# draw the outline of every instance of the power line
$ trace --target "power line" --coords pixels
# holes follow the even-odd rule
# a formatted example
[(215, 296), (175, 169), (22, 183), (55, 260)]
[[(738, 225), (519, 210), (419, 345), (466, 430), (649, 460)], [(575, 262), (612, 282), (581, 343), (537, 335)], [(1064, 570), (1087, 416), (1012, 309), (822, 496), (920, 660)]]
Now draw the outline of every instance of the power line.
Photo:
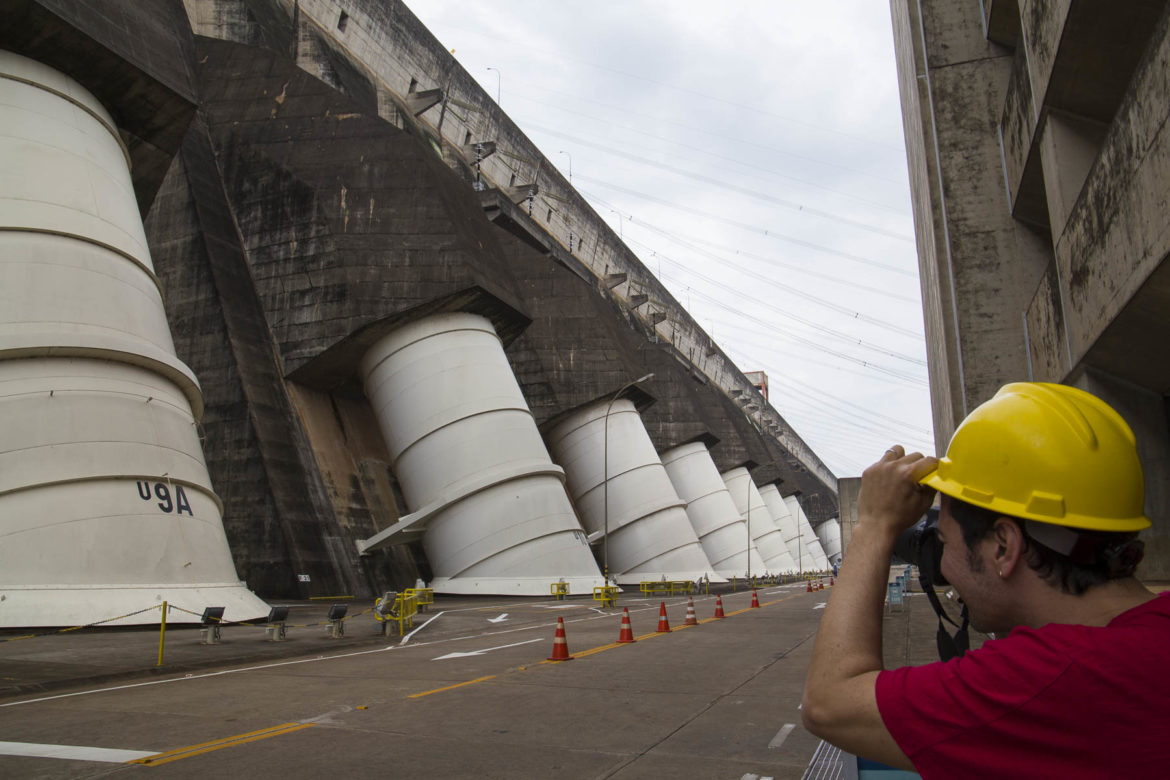
[(608, 154), (671, 173), (709, 185), (732, 191), (756, 200), (784, 207), (794, 211), (851, 226), (855, 228), (904, 242), (913, 242), (913, 237), (823, 210), (814, 208), (772, 195), (737, 186), (726, 181), (663, 163), (599, 144), (565, 133), (528, 122), (525, 126), (556, 137), (603, 151)]
[[(580, 194), (586, 197), (589, 202), (601, 204), (607, 208), (630, 220), (631, 225), (645, 227), (679, 245), (721, 261), (723, 258), (692, 245), (699, 244), (720, 249), (790, 270), (823, 279), (838, 284), (885, 296), (908, 303), (919, 304), (919, 300), (867, 285), (861, 284), (829, 274), (824, 274), (771, 258), (708, 241), (676, 231), (670, 231), (633, 215), (623, 215), (616, 209), (616, 205), (595, 195), (579, 190)], [(749, 272), (763, 279), (768, 278), (753, 272)], [(914, 337), (920, 337), (919, 332), (913, 332)]]
[[(652, 250), (659, 257), (674, 265), (682, 268), (692, 275), (715, 287), (731, 293), (739, 299), (750, 301), (773, 311), (780, 316), (794, 320), (822, 333), (839, 339), (922, 367), (927, 366), (924, 360), (873, 345), (849, 335), (773, 306), (767, 302), (754, 297), (692, 269), (668, 255)], [(808, 295), (797, 293), (801, 296), (856, 319), (888, 329), (892, 331), (915, 337), (919, 335), (899, 327)], [(648, 245), (634, 239), (628, 239), (630, 243), (651, 249)], [(713, 302), (718, 302), (714, 298), (704, 296)]]
[[(871, 373), (855, 370), (849, 366), (836, 365), (820, 360), (803, 352), (799, 353), (783, 348), (774, 341), (763, 343), (753, 338), (754, 335), (760, 335), (760, 327), (749, 327), (725, 320), (718, 320), (718, 324), (741, 333), (735, 341), (751, 345), (772, 354), (782, 355), (801, 365), (815, 365), (865, 379), (869, 382), (882, 382), (900, 389), (911, 387), (924, 387), (924, 382), (909, 382), (905, 379), (887, 375), (876, 376)], [(819, 355), (824, 352), (818, 348), (814, 354)], [(795, 345), (802, 348), (808, 345)]]
[[(528, 43), (511, 39), (506, 46), (510, 48), (522, 48), (542, 53), (550, 60), (558, 63), (567, 62), (575, 62), (594, 69), (612, 72), (627, 78), (645, 82), (734, 107), (741, 110), (777, 119), (795, 125), (799, 125), (822, 132), (828, 132), (858, 142), (901, 152), (901, 149), (890, 144), (876, 141), (871, 137), (859, 136), (833, 128), (803, 121), (761, 109), (758, 105), (743, 104), (686, 87), (682, 87), (624, 71), (611, 67), (567, 56), (561, 49), (555, 51), (532, 46)], [(444, 24), (444, 29), (458, 29), (466, 33), (489, 39), (492, 46), (497, 47), (501, 45), (498, 34), (489, 35), (480, 29), (468, 28), (453, 24)]]
[[(926, 382), (918, 377), (881, 366), (871, 361), (868, 361), (830, 349), (822, 345), (792, 333), (786, 333), (789, 337), (813, 347), (825, 353), (833, 355), (842, 359), (906, 381), (915, 384), (926, 386)], [(696, 295), (704, 298), (714, 305), (727, 311), (752, 319), (765, 327), (771, 327), (766, 323), (743, 314), (738, 310), (715, 299), (696, 291)]]
[[(923, 338), (921, 333), (895, 325), (823, 299), (791, 286), (783, 286), (766, 276), (738, 264), (727, 258), (696, 247), (687, 245), (684, 241), (676, 238), (666, 231), (643, 222), (635, 223), (643, 226), (693, 251), (706, 256), (715, 261), (736, 269), (745, 275), (766, 283), (787, 293), (846, 315), (853, 319), (864, 321), (895, 333), (917, 339)], [(679, 261), (675, 261), (697, 276), (702, 275)], [(647, 248), (652, 248), (634, 239), (629, 239), (627, 243), (638, 243)], [(906, 358), (914, 362), (925, 365), (924, 361)]]
[[(879, 419), (885, 423), (896, 425), (900, 429), (911, 431), (932, 440), (934, 436), (930, 430), (919, 425), (886, 415), (871, 408), (861, 406), (831, 393), (822, 387), (816, 387), (796, 377), (792, 372), (780, 370), (774, 379), (770, 376), (770, 384), (795, 385), (805, 388), (805, 390), (791, 389), (790, 391), (806, 398), (813, 399), (818, 403), (828, 405), (829, 400), (835, 402), (838, 407), (850, 407), (855, 415), (867, 416)], [(767, 360), (758, 360), (757, 356), (748, 355), (740, 350), (739, 354), (753, 365), (767, 363)], [(735, 347), (728, 347), (727, 352), (738, 351)]]
[[(715, 138), (722, 142), (753, 147), (771, 155), (776, 155), (840, 170), (856, 176), (862, 176), (890, 184), (905, 185), (904, 180), (878, 175), (853, 167), (843, 165), (824, 159), (797, 154), (742, 137), (729, 135), (723, 131), (716, 133), (698, 126), (672, 120), (663, 116), (634, 111), (626, 107), (617, 106), (585, 96), (553, 89), (525, 82), (538, 91), (567, 97), (577, 102), (587, 102), (609, 109), (623, 116), (643, 117), (655, 126), (670, 125)], [(658, 140), (662, 137), (635, 128), (610, 122), (604, 119), (597, 119), (596, 121)], [(553, 104), (554, 108), (592, 118), (593, 115), (573, 111)], [(522, 95), (517, 95), (517, 99), (526, 100), (544, 105), (548, 105), (536, 99)]]
[[(828, 274), (824, 274), (772, 258), (727, 246), (682, 233), (676, 231), (676, 235), (694, 244), (712, 247), (725, 252), (733, 252), (737, 255), (767, 263), (771, 265), (829, 281), (836, 285), (841, 285), (883, 296), (906, 303), (919, 304), (921, 299), (900, 295), (891, 291), (855, 282)], [(649, 224), (644, 220), (639, 220), (637, 224), (645, 227)], [(677, 240), (668, 234), (664, 236), (671, 240)]]
[[(618, 123), (587, 112), (577, 110), (518, 94), (519, 99), (592, 120), (608, 129), (616, 129), (646, 137), (659, 145), (664, 143), (682, 149), (749, 169), (754, 174), (764, 173), (845, 198), (903, 215), (907, 212), (904, 207), (894, 206), (830, 187), (776, 170), (760, 167), (757, 162), (749, 163), (727, 155), (717, 154), (709, 150), (667, 137), (648, 132), (635, 126)], [(799, 159), (839, 168), (854, 175), (869, 175), (855, 169), (823, 161), (790, 154), (746, 140), (720, 135), (720, 141), (756, 146), (774, 154), (785, 154)], [(610, 108), (624, 115), (631, 114), (627, 110), (596, 101), (546, 89), (545, 91), (595, 103)], [(684, 128), (705, 134), (712, 134), (698, 127), (666, 121)], [(649, 119), (656, 124), (665, 120), (648, 115), (634, 113)], [(884, 181), (896, 183), (889, 179), (874, 177)], [(613, 147), (598, 147), (608, 151)], [(525, 127), (535, 126), (525, 122)]]
[(905, 276), (915, 278), (917, 273), (913, 272), (861, 256), (837, 250), (829, 247), (782, 234), (756, 226), (712, 214), (710, 212), (682, 205), (645, 193), (618, 185), (577, 172), (574, 178), (585, 181), (644, 200), (660, 204), (676, 210), (735, 227), (773, 239), (815, 250)]

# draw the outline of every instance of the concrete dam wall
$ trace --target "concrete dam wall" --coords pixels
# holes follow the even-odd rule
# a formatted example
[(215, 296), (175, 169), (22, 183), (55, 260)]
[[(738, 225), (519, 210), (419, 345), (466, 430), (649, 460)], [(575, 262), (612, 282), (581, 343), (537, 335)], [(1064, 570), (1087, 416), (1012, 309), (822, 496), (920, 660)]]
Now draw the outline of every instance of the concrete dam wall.
[[(225, 539), (238, 580), (261, 598), (368, 597), (424, 579), (464, 592), (548, 592), (548, 583), (564, 578), (578, 591), (603, 580), (603, 563), (628, 581), (657, 574), (723, 577), (762, 559), (754, 545), (733, 551), (711, 534), (741, 522), (725, 507), (709, 519), (688, 517), (688, 504), (720, 487), (673, 485), (656, 454), (700, 442), (719, 474), (743, 468), (757, 485), (774, 485), (816, 525), (837, 515), (836, 479), (787, 422), (402, 3), (265, 0), (170, 0), (165, 2), (5, 0), (0, 48), (77, 83), (111, 124), (129, 175), (125, 208), (145, 225), (147, 284), (162, 301), (171, 370), (158, 397), (192, 398), (182, 446), (205, 473), (184, 483), (216, 517), (207, 534)], [(56, 397), (55, 374), (31, 371), (57, 347), (47, 342), (30, 351), (17, 337), (35, 321), (72, 318), (49, 307), (0, 332), (1, 374)], [(62, 272), (116, 313), (127, 309), (124, 292), (88, 286), (49, 254), (43, 268), (20, 281), (36, 296)], [(166, 485), (167, 462), (139, 458), (134, 466), (111, 459), (108, 479)], [(0, 534), (28, 533), (31, 546), (63, 543), (37, 527), (14, 529), (0, 516)], [(144, 540), (126, 538), (144, 551), (117, 564), (132, 582), (151, 555)], [(29, 485), (2, 483), (0, 503), (27, 499)], [(632, 486), (632, 470), (653, 475), (653, 501)], [(213, 581), (239, 587), (220, 549)], [(6, 177), (23, 175), (18, 150), (0, 159)], [(81, 437), (86, 425), (62, 421), (55, 438)], [(10, 431), (17, 405), (0, 403), (0, 427)], [(43, 431), (30, 431), (25, 448), (48, 446)], [(30, 585), (5, 574), (0, 594)], [(85, 260), (66, 247), (52, 250), (78, 267)], [(0, 206), (11, 229), (16, 207)], [(190, 522), (171, 511), (167, 522)]]

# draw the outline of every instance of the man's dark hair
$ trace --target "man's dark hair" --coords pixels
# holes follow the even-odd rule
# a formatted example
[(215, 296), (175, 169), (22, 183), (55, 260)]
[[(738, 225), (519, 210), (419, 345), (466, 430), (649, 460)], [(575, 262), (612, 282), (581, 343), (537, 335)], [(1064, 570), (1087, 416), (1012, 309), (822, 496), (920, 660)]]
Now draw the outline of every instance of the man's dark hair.
[(1110, 580), (1131, 576), (1142, 556), (1143, 543), (1136, 540), (1137, 532), (1119, 533), (1090, 531), (1074, 529), (1080, 539), (1069, 555), (1060, 554), (1028, 535), (1028, 520), (992, 511), (948, 496), (950, 511), (960, 529), (964, 542), (968, 549), (968, 561), (974, 571), (978, 571), (983, 562), (974, 552), (975, 545), (987, 537), (998, 518), (1003, 517), (1016, 523), (1022, 529), (1027, 551), (1026, 564), (1049, 584), (1073, 595), (1081, 595), (1090, 588)]

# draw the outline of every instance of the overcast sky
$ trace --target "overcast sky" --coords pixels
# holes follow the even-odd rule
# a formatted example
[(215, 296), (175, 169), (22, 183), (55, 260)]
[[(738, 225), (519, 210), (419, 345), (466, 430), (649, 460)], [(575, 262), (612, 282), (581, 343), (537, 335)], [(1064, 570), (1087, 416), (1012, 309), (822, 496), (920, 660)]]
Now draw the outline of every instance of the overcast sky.
[(770, 379), (770, 401), (838, 477), (856, 476), (894, 442), (934, 453), (918, 277), (888, 3), (879, 0), (735, 0), (718, 4), (705, 0), (492, 0), (407, 0), (407, 5), (562, 172), (601, 215), (743, 371), (764, 370)]

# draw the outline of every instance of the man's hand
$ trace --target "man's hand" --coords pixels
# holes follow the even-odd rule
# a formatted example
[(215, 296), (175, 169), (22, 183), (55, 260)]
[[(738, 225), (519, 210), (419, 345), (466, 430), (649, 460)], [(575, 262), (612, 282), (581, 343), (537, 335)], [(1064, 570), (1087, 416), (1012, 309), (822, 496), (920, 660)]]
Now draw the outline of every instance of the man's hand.
[(850, 752), (910, 770), (912, 764), (893, 739), (882, 720), (876, 701), (875, 684), (882, 667), (882, 608), (892, 551), (897, 534), (917, 521), (931, 505), (935, 491), (917, 482), (937, 466), (937, 459), (917, 453), (906, 455), (903, 447), (895, 445), (864, 472), (857, 508), (858, 525), (854, 529), (843, 566), (822, 618), (809, 669), (802, 707), (802, 719), (807, 730)]
[(936, 492), (918, 481), (937, 467), (939, 459), (916, 452), (907, 455), (901, 445), (895, 445), (884, 453), (882, 457), (863, 472), (862, 483), (858, 500), (857, 515), (859, 524), (870, 523), (878, 525), (888, 533), (897, 534), (913, 525), (928, 510)]

